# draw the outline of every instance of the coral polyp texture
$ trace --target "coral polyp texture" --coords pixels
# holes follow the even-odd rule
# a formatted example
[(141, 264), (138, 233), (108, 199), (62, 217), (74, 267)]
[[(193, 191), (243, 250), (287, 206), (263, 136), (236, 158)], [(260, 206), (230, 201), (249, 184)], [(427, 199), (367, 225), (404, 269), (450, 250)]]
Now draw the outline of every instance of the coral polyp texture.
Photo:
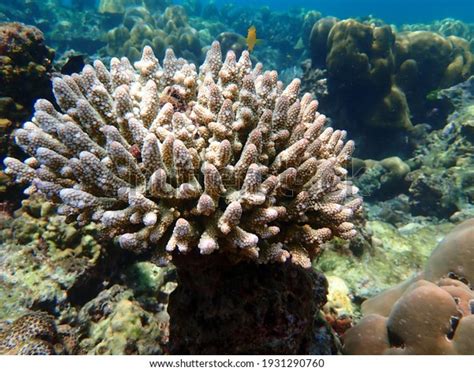
[(35, 355), (45, 355), (56, 354), (53, 344), (56, 344), (58, 336), (55, 323), (51, 317), (41, 312), (31, 312), (20, 317), (0, 332), (0, 354)]
[(61, 113), (47, 100), (37, 100), (33, 119), (15, 132), (16, 143), (31, 157), (22, 162), (14, 158), (5, 159), (6, 173), (15, 176), (18, 182), (31, 184), (26, 193), (41, 192), (59, 205), (58, 212), (80, 223), (97, 222), (111, 238), (117, 238), (121, 247), (139, 253), (154, 249), (186, 253), (195, 248), (203, 255), (222, 250), (236, 257), (261, 263), (289, 260), (307, 268), (319, 252), (324, 242), (334, 237), (349, 239), (356, 234), (351, 218), (361, 209), (362, 199), (357, 196), (357, 188), (347, 181), (345, 167), (354, 149), (354, 142), (345, 140), (346, 132), (325, 127), (326, 117), (317, 112), (318, 102), (308, 93), (299, 98), (300, 82), (297, 78), (284, 88), (275, 71), (264, 71), (260, 63), (253, 67), (248, 52), (244, 51), (239, 59), (230, 50), (223, 62), (219, 42), (213, 42), (205, 61), (198, 69), (168, 49), (161, 66), (151, 48), (145, 46), (141, 60), (132, 65), (127, 58), (112, 58), (109, 71), (99, 60), (85, 67), (81, 73), (53, 79), (53, 91)]
[(474, 267), (474, 219), (468, 219), (454, 228), (436, 247), (427, 261), (423, 272), (396, 286), (362, 303), (363, 319), (343, 335), (344, 346), (343, 351), (347, 354), (390, 354), (394, 355), (439, 354), (472, 355), (474, 351), (474, 341), (472, 335), (474, 328), (474, 291), (472, 287)]

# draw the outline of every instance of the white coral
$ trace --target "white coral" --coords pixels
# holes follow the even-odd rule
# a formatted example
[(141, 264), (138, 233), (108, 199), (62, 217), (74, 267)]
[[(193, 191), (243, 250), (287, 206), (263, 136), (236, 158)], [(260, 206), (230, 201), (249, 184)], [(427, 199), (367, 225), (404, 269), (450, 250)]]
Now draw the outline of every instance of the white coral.
[(307, 267), (319, 251), (321, 244), (334, 236), (351, 239), (356, 232), (350, 219), (361, 207), (361, 199), (356, 197), (357, 189), (344, 179), (347, 173), (344, 166), (350, 158), (354, 145), (352, 141), (344, 142), (347, 132), (323, 127), (327, 119), (317, 112), (318, 103), (307, 93), (299, 100), (300, 81), (296, 79), (284, 88), (275, 71), (263, 72), (260, 63), (253, 69), (248, 52), (244, 51), (238, 61), (231, 50), (223, 63), (219, 43), (214, 42), (198, 72), (193, 64), (175, 57), (172, 50), (167, 51), (162, 68), (149, 46), (144, 49), (142, 59), (133, 66), (126, 58), (112, 58), (110, 71), (99, 61), (85, 67), (82, 73), (53, 79), (55, 98), (63, 113), (56, 111), (51, 103), (39, 99), (34, 118), (15, 133), (16, 142), (31, 158), (24, 163), (12, 158), (6, 158), (7, 173), (15, 175), (18, 182), (33, 183), (28, 192), (39, 191), (62, 205), (59, 211), (84, 223), (92, 220), (98, 223), (125, 248), (140, 252), (150, 248), (158, 248), (185, 253), (196, 247), (204, 255), (219, 249), (261, 262), (288, 260)]

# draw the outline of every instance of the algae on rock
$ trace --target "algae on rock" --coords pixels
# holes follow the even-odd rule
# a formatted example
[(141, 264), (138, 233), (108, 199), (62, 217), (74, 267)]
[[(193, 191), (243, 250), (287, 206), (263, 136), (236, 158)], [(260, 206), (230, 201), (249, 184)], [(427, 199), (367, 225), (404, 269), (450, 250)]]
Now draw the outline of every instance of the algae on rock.
[(33, 198), (24, 202), (23, 208), (16, 212), (16, 218), (6, 220), (0, 231), (0, 279), (2, 283), (0, 287), (0, 295), (5, 299), (0, 302), (0, 318), (16, 318), (18, 314), (30, 309), (41, 309), (49, 311), (66, 318), (74, 314), (75, 310), (68, 295), (76, 285), (94, 270), (100, 259), (103, 249), (95, 239), (96, 230), (94, 224), (87, 225), (79, 232), (65, 222), (65, 218), (57, 215), (43, 214), (48, 212), (48, 203), (44, 203), (44, 199)]
[(365, 298), (369, 297), (408, 278), (421, 269), (431, 252), (437, 244), (449, 231), (452, 227), (451, 223), (445, 222), (437, 225), (410, 223), (398, 229), (393, 225), (380, 221), (368, 221), (367, 227), (373, 235), (372, 240), (372, 251), (367, 251), (360, 257), (351, 256), (347, 248), (328, 248), (318, 262), (314, 264), (315, 268), (330, 276), (336, 276), (342, 278), (347, 284), (353, 297), (359, 302)]

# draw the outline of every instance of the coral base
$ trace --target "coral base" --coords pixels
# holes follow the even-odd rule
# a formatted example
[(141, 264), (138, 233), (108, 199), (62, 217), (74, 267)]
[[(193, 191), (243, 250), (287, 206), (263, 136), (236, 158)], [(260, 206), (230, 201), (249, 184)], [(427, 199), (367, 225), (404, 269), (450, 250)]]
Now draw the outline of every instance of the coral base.
[(321, 274), (289, 264), (277, 264), (259, 265), (251, 263), (231, 263), (225, 255), (197, 256), (197, 253), (184, 256), (175, 255), (174, 259), (178, 274), (178, 288), (171, 294), (168, 310), (171, 318), (170, 327), (170, 351), (175, 354), (331, 354), (337, 351), (333, 337), (319, 316), (319, 310), (326, 303), (327, 285), (325, 277)]

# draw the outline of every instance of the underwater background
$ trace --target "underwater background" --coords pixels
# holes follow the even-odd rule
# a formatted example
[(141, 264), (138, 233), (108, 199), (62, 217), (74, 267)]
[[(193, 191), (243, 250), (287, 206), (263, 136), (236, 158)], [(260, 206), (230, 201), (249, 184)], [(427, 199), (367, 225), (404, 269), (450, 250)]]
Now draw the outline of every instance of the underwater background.
[(0, 208), (0, 354), (474, 354), (474, 1), (280, 0), (204, 1), (199, 0), (0, 0)]
[[(400, 25), (400, 24), (418, 22), (429, 22), (445, 18), (454, 18), (468, 22), (472, 22), (474, 6), (469, 0), (451, 2), (444, 0), (417, 0), (416, 2), (405, 0), (387, 0), (382, 3), (376, 0), (361, 0), (355, 1), (347, 0), (321, 1), (303, 0), (288, 1), (282, 0), (264, 0), (256, 1), (244, 0), (239, 2), (239, 5), (246, 6), (267, 6), (277, 11), (285, 12), (297, 7), (304, 8), (308, 10), (317, 10), (324, 14), (342, 18), (359, 17), (364, 17), (370, 14), (376, 17), (384, 19), (384, 21)], [(228, 3), (225, 1), (215, 1), (218, 6)]]

